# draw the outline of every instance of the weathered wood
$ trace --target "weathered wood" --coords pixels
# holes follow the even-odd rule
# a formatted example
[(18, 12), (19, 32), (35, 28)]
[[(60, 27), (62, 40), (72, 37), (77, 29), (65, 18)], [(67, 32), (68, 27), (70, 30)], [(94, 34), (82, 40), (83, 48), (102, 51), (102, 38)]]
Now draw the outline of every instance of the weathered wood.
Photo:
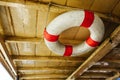
[(4, 33), (2, 26), (1, 19), (0, 17), (0, 35), (3, 35)]
[[(67, 74), (23, 74), (25, 75), (21, 75), (20, 79), (39, 79), (43, 78), (41, 79), (53, 78), (57, 78), (62, 79), (60, 78), (65, 78), (70, 74), (65, 75)], [(107, 78), (111, 75), (108, 74), (104, 74), (98, 73), (99, 74), (94, 73), (90, 73), (89, 75), (89, 73), (85, 73), (84, 75), (80, 77), (81, 78), (89, 79), (90, 77), (91, 79), (98, 78), (96, 79), (101, 78)], [(95, 76), (94, 77), (94, 75), (95, 75)], [(78, 79), (79, 79), (79, 78), (78, 78)]]
[(61, 67), (55, 66), (57, 67), (53, 66), (55, 67), (19, 67), (17, 68), (19, 72), (20, 71), (45, 71), (43, 70), (48, 71), (54, 71), (52, 70), (56, 71), (58, 70), (61, 71), (65, 71), (63, 70), (68, 71), (66, 70), (70, 71), (72, 70), (72, 71), (76, 69), (76, 67), (67, 67), (63, 66), (65, 67)]
[(61, 74), (44, 74), (46, 75), (42, 74), (25, 74), (21, 76), (20, 79), (38, 79), (43, 78), (41, 79), (47, 78), (45, 79), (50, 78), (65, 78), (69, 75)]
[[(76, 78), (81, 75), (92, 66), (103, 57), (111, 50), (115, 47), (120, 43), (120, 27), (119, 25), (117, 29), (115, 29), (115, 31), (111, 34), (110, 38), (106, 39), (100, 46), (97, 50), (95, 50), (91, 56), (81, 65), (65, 80), (71, 80), (72, 78)], [(112, 40), (112, 43), (109, 41)]]
[[(44, 39), (40, 38), (32, 38), (28, 37), (30, 38), (22, 37), (6, 37), (5, 40), (5, 42), (10, 43), (27, 43), (40, 44), (42, 42), (40, 41)], [(62, 38), (62, 42), (69, 42), (73, 43), (73, 44), (81, 42), (79, 41), (81, 40), (76, 40), (68, 39), (70, 40)]]
[[(30, 61), (28, 60), (33, 61), (39, 61), (44, 62), (48, 61), (55, 62), (83, 62), (88, 58), (82, 57), (69, 57), (55, 56), (49, 56), (51, 57), (47, 56), (11, 56), (14, 62), (15, 61), (27, 61), (25, 60)], [(111, 58), (107, 57), (109, 58), (102, 59), (98, 62), (109, 62), (120, 63), (120, 60), (119, 59)]]
[(5, 59), (9, 65), (14, 74), (17, 75), (16, 69), (10, 56), (9, 57), (9, 53), (5, 44), (4, 40), (0, 35), (0, 49), (2, 53), (2, 54), (5, 58)]
[(91, 78), (86, 77), (82, 78), (77, 79), (79, 80), (105, 80), (105, 78)]
[[(58, 67), (54, 66), (50, 67), (46, 66), (42, 67), (20, 67), (16, 68), (19, 70), (17, 71), (23, 72), (32, 71), (30, 72), (35, 71), (40, 71), (42, 73), (43, 70), (44, 72), (45, 73), (50, 71), (50, 73), (58, 71), (68, 71), (70, 72), (75, 70), (77, 67), (78, 66), (56, 66)], [(108, 67), (99, 67), (101, 68), (97, 67), (94, 67), (86, 71), (87, 72), (91, 73), (94, 72), (99, 73), (97, 72), (102, 73), (116, 72), (116, 71), (120, 72), (120, 69)], [(67, 72), (63, 72), (65, 73)]]
[(119, 18), (120, 16), (120, 0), (116, 5), (113, 11), (112, 12), (113, 14), (118, 16)]
[(107, 78), (111, 76), (113, 74), (108, 73), (104, 73), (96, 72), (87, 72), (85, 73), (81, 76), (78, 78)]
[[(95, 11), (99, 11), (105, 13), (110, 13), (114, 7), (115, 4), (118, 3), (119, 0), (110, 0), (112, 1), (106, 0), (101, 0), (97, 1), (99, 0), (94, 0), (94, 2), (90, 9)], [(103, 1), (104, 1), (104, 2), (103, 3)]]
[(109, 67), (94, 67), (94, 66), (88, 70), (86, 71), (89, 72), (101, 72), (106, 73), (111, 72), (120, 71), (120, 69), (113, 67), (115, 68)]
[(13, 78), (15, 79), (16, 78), (15, 74), (11, 71), (11, 69), (9, 65), (6, 61), (4, 57), (0, 51), (0, 63), (4, 66), (7, 71), (12, 77)]
[[(22, 79), (42, 79), (40, 78), (44, 79), (51, 78), (56, 78), (63, 79), (67, 77), (69, 75), (63, 74), (33, 74), (35, 75), (31, 74), (24, 74), (26, 75), (22, 75), (21, 78)], [(111, 75), (107, 74), (103, 74), (99, 73), (99, 74), (94, 73), (90, 73), (89, 75), (89, 73), (84, 73), (86, 74), (77, 79), (85, 78), (82, 80), (86, 79), (90, 79), (88, 78), (94, 79), (95, 77), (96, 80), (100, 78), (100, 79), (103, 78), (101, 79), (105, 78), (104, 79), (109, 77)], [(97, 76), (94, 76), (95, 75)]]
[(120, 73), (119, 72), (115, 72), (117, 73), (113, 76), (105, 79), (106, 80), (113, 80), (119, 77), (120, 75)]
[[(15, 2), (17, 1), (9, 0), (9, 2), (8, 2), (4, 0), (5, 1), (1, 0), (3, 1), (0, 1), (0, 5), (4, 6), (17, 7), (21, 7), (32, 8), (38, 10), (47, 11), (48, 7), (48, 5), (44, 4), (37, 3), (28, 1), (27, 0), (24, 4), (23, 1)], [(56, 12), (61, 13), (67, 11), (74, 10), (78, 9), (77, 10), (80, 8), (75, 8), (69, 7), (58, 5), (55, 4), (55, 6), (52, 2), (51, 4), (51, 8), (50, 6), (52, 12)], [(116, 17), (111, 16), (111, 17), (107, 15), (106, 15), (96, 12), (96, 14), (97, 14), (101, 17), (108, 20), (118, 23), (120, 23), (120, 19)]]
[[(1, 26), (4, 33), (4, 35), (6, 35), (11, 36), (12, 34), (10, 33), (12, 33), (9, 22), (10, 20), (9, 19), (8, 10), (7, 9), (9, 8), (2, 6), (0, 8), (0, 13), (1, 25), (3, 26)], [(11, 25), (11, 27), (12, 27), (12, 26)]]
[[(36, 79), (26, 79), (29, 80), (65, 80), (65, 78), (60, 78), (62, 79), (58, 78), (48, 78), (50, 79), (46, 78), (42, 79), (43, 78), (38, 78)], [(22, 80), (21, 78), (20, 80)], [(24, 80), (26, 80), (25, 78)]]
[(49, 56), (51, 57), (47, 56), (43, 57), (45, 56), (12, 56), (12, 59), (15, 61), (21, 61), (28, 60), (37, 61), (41, 61), (46, 62), (47, 61), (60, 62), (81, 62), (85, 61), (86, 58), (82, 57), (69, 57), (55, 56)]

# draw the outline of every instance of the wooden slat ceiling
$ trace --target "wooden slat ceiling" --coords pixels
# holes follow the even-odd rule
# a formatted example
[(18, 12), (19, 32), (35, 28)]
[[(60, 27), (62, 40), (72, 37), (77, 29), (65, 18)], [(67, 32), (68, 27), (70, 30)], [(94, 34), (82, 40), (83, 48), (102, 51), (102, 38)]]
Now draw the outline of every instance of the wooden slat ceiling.
[[(111, 38), (111, 34), (120, 24), (120, 0), (0, 0), (0, 33), (1, 37), (4, 41), (4, 42), (0, 40), (4, 45), (7, 50), (10, 58), (12, 63), (13, 63), (17, 70), (20, 80), (64, 80), (68, 78), (73, 73), (88, 59), (89, 59), (91, 55), (94, 51), (75, 57), (66, 57), (60, 56), (50, 51), (47, 47), (44, 42), (43, 35), (44, 28), (56, 17), (61, 14), (68, 11), (73, 10), (80, 9), (84, 9), (92, 11), (99, 15), (103, 21), (105, 25), (105, 35), (103, 40), (101, 44), (106, 41), (107, 37), (108, 39), (108, 45), (105, 45), (104, 49), (108, 51), (102, 51), (102, 50), (98, 52), (100, 54), (94, 57), (98, 57), (95, 61), (92, 57), (91, 60), (96, 62), (89, 67), (82, 67), (84, 72), (81, 72), (81, 76), (75, 73), (76, 79), (74, 80), (104, 80), (115, 75), (116, 72), (120, 72), (120, 43), (120, 38), (119, 37), (115, 38), (114, 37), (117, 35), (113, 36), (113, 43), (115, 46), (111, 48), (107, 47), (107, 46), (111, 45), (112, 41)], [(73, 28), (63, 32), (60, 36), (60, 41), (64, 44), (70, 44), (74, 45), (80, 43), (86, 39), (90, 34), (88, 30), (83, 28)], [(120, 33), (116, 33), (116, 34), (120, 34)]]

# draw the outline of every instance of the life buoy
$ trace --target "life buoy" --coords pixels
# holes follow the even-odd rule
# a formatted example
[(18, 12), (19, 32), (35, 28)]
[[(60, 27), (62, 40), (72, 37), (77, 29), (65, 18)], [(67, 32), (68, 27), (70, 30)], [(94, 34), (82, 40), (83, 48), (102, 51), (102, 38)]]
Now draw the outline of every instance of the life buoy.
[[(45, 43), (49, 49), (55, 53), (60, 54), (58, 55), (69, 56), (76, 56), (81, 54), (86, 53), (90, 51), (95, 48), (99, 44), (103, 37), (104, 33), (104, 25), (102, 21), (97, 15), (92, 12), (88, 11), (74, 10), (75, 11), (70, 11), (62, 14), (55, 18), (47, 27), (44, 31), (44, 37)], [(89, 29), (90, 33), (90, 37), (82, 43), (74, 46), (66, 45), (61, 44), (58, 40), (60, 33), (67, 29), (72, 28), (70, 27), (74, 27), (75, 26), (81, 26)]]

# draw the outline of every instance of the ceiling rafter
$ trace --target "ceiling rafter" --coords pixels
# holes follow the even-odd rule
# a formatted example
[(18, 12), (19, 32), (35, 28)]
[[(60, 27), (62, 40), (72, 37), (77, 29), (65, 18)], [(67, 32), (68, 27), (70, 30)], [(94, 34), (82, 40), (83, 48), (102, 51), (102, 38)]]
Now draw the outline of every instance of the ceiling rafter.
[[(40, 79), (41, 77), (41, 79), (54, 78), (58, 78), (63, 79), (64, 77), (64, 79), (70, 74), (33, 74), (35, 75), (31, 74), (27, 74), (25, 75), (21, 75), (21, 79)], [(84, 79), (91, 78), (91, 79), (98, 78), (107, 78), (111, 76), (111, 75), (104, 73), (97, 73), (99, 74), (93, 73), (85, 73), (84, 75), (80, 77), (81, 78), (86, 78)], [(97, 76), (94, 76), (95, 75)], [(78, 79), (79, 79), (79, 78), (78, 78)]]
[[(15, 61), (27, 61), (25, 60), (30, 61), (42, 61), (40, 62), (44, 61), (43, 62), (47, 61), (56, 62), (83, 62), (88, 58), (82, 57), (64, 57), (64, 58), (61, 56), (56, 56), (58, 57), (54, 56), (11, 56), (14, 62)], [(102, 63), (106, 62), (109, 62), (120, 63), (120, 60), (115, 58), (116, 57), (112, 58), (108, 58), (110, 57), (106, 58), (105, 58), (99, 61), (100, 62), (104, 62)]]
[(4, 37), (0, 36), (0, 49), (2, 53), (2, 55), (3, 55), (5, 59), (12, 71), (10, 72), (13, 72), (16, 78), (17, 75), (17, 72), (11, 57), (9, 55), (9, 51), (8, 51), (3, 38)]
[[(50, 71), (52, 70), (53, 71), (73, 71), (78, 67), (74, 66), (56, 66), (58, 67), (54, 66), (48, 67), (49, 66), (45, 66), (43, 67), (20, 67), (16, 68), (19, 69), (17, 70), (21, 72), (34, 71), (47, 71), (45, 72)], [(120, 72), (120, 69), (116, 68), (104, 67), (99, 67), (101, 68), (97, 67), (92, 67), (92, 68), (86, 71), (87, 72), (92, 72), (90, 73), (94, 72), (92, 73), (97, 72), (103, 73), (116, 72), (116, 71)]]
[(22, 61), (26, 60), (39, 61), (44, 61), (42, 62), (47, 61), (61, 62), (84, 62), (86, 58), (82, 57), (64, 57), (63, 59), (63, 56), (56, 56), (58, 57), (54, 56), (12, 56), (13, 61)]
[[(85, 60), (85, 62), (78, 67), (66, 80), (73, 80), (71, 79), (76, 78), (80, 76), (87, 70), (91, 67), (98, 61), (103, 57), (111, 50), (115, 47), (120, 43), (120, 26), (118, 26), (111, 35), (110, 38), (108, 38), (100, 45), (98, 49), (93, 52), (87, 60)], [(112, 42), (110, 42), (111, 39)]]
[[(52, 3), (48, 4), (38, 3), (36, 3), (32, 1), (24, 1), (26, 2), (22, 1), (18, 1), (18, 2), (13, 0), (9, 0), (9, 2), (8, 2), (4, 0), (2, 0), (1, 2), (0, 0), (0, 5), (4, 6), (17, 7), (22, 7), (31, 8), (39, 10), (43, 10), (43, 11), (47, 10), (49, 5), (52, 5), (50, 7), (52, 12), (56, 12), (61, 13), (67, 11), (74, 10), (78, 10), (79, 8), (68, 7), (56, 4)], [(98, 12), (95, 12), (96, 14), (103, 18), (116, 23), (120, 24), (120, 19), (118, 17), (106, 15)]]
[(61, 74), (44, 74), (46, 75), (42, 74), (24, 74), (26, 75), (21, 75), (20, 79), (33, 79), (42, 78), (40, 79), (49, 78), (47, 79), (52, 78), (65, 78), (69, 75)]
[(60, 67), (56, 66), (58, 67), (21, 67), (17, 68), (19, 72), (20, 71), (52, 71), (50, 70), (54, 71), (58, 71), (56, 70), (61, 71), (63, 70), (64, 71), (70, 70), (69, 71), (73, 70), (72, 71), (76, 69), (75, 67)]

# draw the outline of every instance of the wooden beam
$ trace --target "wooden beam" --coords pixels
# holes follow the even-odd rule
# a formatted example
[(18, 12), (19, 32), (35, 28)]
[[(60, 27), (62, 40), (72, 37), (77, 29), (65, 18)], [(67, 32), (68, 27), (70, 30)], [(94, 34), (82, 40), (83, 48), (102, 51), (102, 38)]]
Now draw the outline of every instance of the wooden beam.
[(113, 76), (106, 79), (104, 80), (114, 80), (120, 76), (120, 73), (119, 72), (115, 72), (117, 73)]
[[(20, 79), (49, 79), (53, 78), (54, 79), (55, 78), (62, 79), (66, 80), (64, 79), (70, 74), (23, 74), (25, 75), (21, 75)], [(78, 78), (78, 79), (83, 78), (87, 79), (88, 80), (90, 77), (91, 79), (98, 78), (96, 79), (103, 78), (101, 79), (105, 78), (103, 79), (110, 77), (111, 75), (103, 73), (96, 73), (98, 74), (94, 73), (85, 73), (85, 74)]]
[[(111, 64), (106, 64), (108, 65), (101, 64), (97, 64), (96, 66), (96, 64), (92, 66), (95, 67), (100, 67), (98, 68), (103, 67), (116, 68), (120, 68), (120, 65), (116, 64), (117, 63), (113, 63)], [(97, 63), (98, 63), (98, 62), (97, 61)]]
[[(42, 38), (33, 38), (19, 37), (9, 37), (11, 36), (5, 38), (5, 40), (6, 43), (29, 43), (38, 44), (42, 42), (40, 41), (44, 41), (43, 40)], [(81, 41), (79, 40), (74, 40), (66, 39), (62, 39), (63, 42), (69, 42), (74, 43), (72, 44), (78, 43)]]
[(88, 70), (86, 71), (89, 72), (104, 72), (102, 73), (112, 72), (119, 71), (120, 73), (120, 69), (118, 68), (114, 68), (107, 66), (109, 67), (94, 67), (94, 66)]
[[(22, 7), (31, 8), (43, 11), (47, 11), (49, 4), (51, 9), (49, 9), (53, 12), (61, 13), (72, 10), (81, 10), (78, 8), (76, 8), (65, 6), (60, 5), (51, 3), (47, 4), (42, 4), (38, 2), (36, 2), (36, 3), (32, 1), (33, 2), (29, 1), (23, 1), (25, 0), (18, 1), (10, 0), (8, 1), (4, 0), (0, 0), (0, 5), (2, 6), (17, 7)], [(103, 18), (108, 20), (109, 21), (110, 21), (120, 24), (120, 19), (119, 18), (107, 15), (97, 12), (96, 13), (96, 14)]]
[(106, 73), (94, 72), (86, 72), (81, 76), (78, 78), (107, 78), (111, 76), (111, 74), (110, 73)]
[(25, 42), (32, 43), (41, 43), (41, 40), (43, 39), (39, 38), (32, 38), (20, 37), (5, 37), (5, 42), (10, 43), (27, 43)]
[(19, 67), (17, 68), (19, 72), (20, 71), (68, 71), (66, 70), (71, 71), (73, 71), (77, 68), (75, 67), (67, 67), (63, 66), (65, 67), (61, 67), (55, 66), (57, 67)]
[[(43, 78), (39, 78), (35, 79), (26, 79), (29, 80), (65, 80), (65, 78), (48, 78), (50, 79), (46, 78), (42, 79)], [(25, 78), (24, 80), (26, 80)]]
[[(65, 80), (65, 78), (48, 78), (50, 79), (46, 78), (42, 79), (40, 78), (36, 78), (38, 79), (27, 79), (28, 80)], [(80, 78), (77, 80), (105, 80), (105, 78)], [(26, 79), (25, 79), (25, 80), (26, 80)]]
[[(53, 72), (60, 71), (67, 71), (65, 72), (69, 71), (69, 72), (73, 71), (78, 67), (74, 66), (70, 67), (72, 66), (56, 66), (58, 67), (54, 66), (50, 67), (46, 66), (43, 67), (21, 67), (17, 68), (19, 72), (23, 72), (32, 71), (40, 71), (38, 72), (43, 71), (44, 71), (44, 73), (48, 72), (49, 71), (53, 71), (51, 72), (55, 71)], [(116, 68), (106, 67), (93, 67), (91, 68), (85, 72), (93, 72), (97, 73), (98, 72), (103, 73), (116, 72), (116, 71), (120, 72), (120, 69)]]
[(29, 60), (34, 61), (42, 61), (40, 62), (44, 61), (43, 62), (49, 61), (58, 62), (84, 62), (86, 58), (82, 57), (68, 57), (56, 56), (58, 57), (54, 56), (49, 56), (51, 57), (47, 56), (12, 56), (13, 61), (22, 61), (26, 60), (24, 61), (28, 60), (29, 62)]
[(12, 77), (14, 79), (16, 79), (16, 77), (14, 73), (12, 72), (10, 67), (4, 58), (1, 52), (0, 53), (0, 63), (4, 66), (7, 71)]
[[(72, 78), (78, 78), (76, 77), (80, 76), (92, 66), (103, 57), (115, 47), (120, 43), (120, 26), (117, 27), (119, 28), (116, 28), (114, 32), (111, 34), (110, 38), (107, 38), (99, 47), (99, 48), (94, 51), (87, 60), (76, 69), (66, 80), (72, 80)], [(110, 42), (111, 39), (112, 42)]]
[(63, 74), (25, 74), (23, 75), (19, 78), (23, 80), (24, 79), (43, 79), (56, 78), (65, 78), (69, 75)]
[(90, 78), (84, 77), (86, 78), (80, 78), (77, 80), (105, 80), (105, 78)]
[(0, 35), (3, 35), (4, 33), (2, 25), (1, 18), (0, 19)]
[[(25, 60), (32, 61), (39, 61), (44, 62), (48, 61), (55, 62), (81, 62), (81, 63), (85, 61), (87, 59), (84, 57), (65, 57), (55, 56), (57, 57), (52, 56), (48, 57), (50, 56), (11, 56), (14, 62), (15, 61), (27, 61)], [(111, 58), (105, 58), (101, 60), (100, 59), (99, 63), (102, 62), (109, 62), (120, 63), (120, 60), (119, 59)]]
[[(25, 74), (21, 76), (20, 79), (42, 79), (40, 78), (44, 79), (53, 78), (58, 78), (62, 79), (67, 77), (69, 75), (63, 74)], [(84, 79), (91, 78), (91, 79), (94, 78), (107, 78), (111, 75), (105, 74), (100, 74), (102, 73), (95, 74), (97, 73), (85, 73), (84, 75), (79, 78), (86, 78)]]
[(2, 54), (4, 57), (6, 61), (11, 69), (11, 70), (15, 75), (16, 77), (17, 75), (16, 69), (13, 62), (11, 58), (11, 56), (9, 56), (9, 53), (5, 44), (4, 40), (0, 35), (0, 49), (2, 53)]
[(119, 64), (120, 63), (120, 59), (112, 58), (107, 58), (105, 59), (100, 60), (102, 61), (109, 62), (118, 63)]

